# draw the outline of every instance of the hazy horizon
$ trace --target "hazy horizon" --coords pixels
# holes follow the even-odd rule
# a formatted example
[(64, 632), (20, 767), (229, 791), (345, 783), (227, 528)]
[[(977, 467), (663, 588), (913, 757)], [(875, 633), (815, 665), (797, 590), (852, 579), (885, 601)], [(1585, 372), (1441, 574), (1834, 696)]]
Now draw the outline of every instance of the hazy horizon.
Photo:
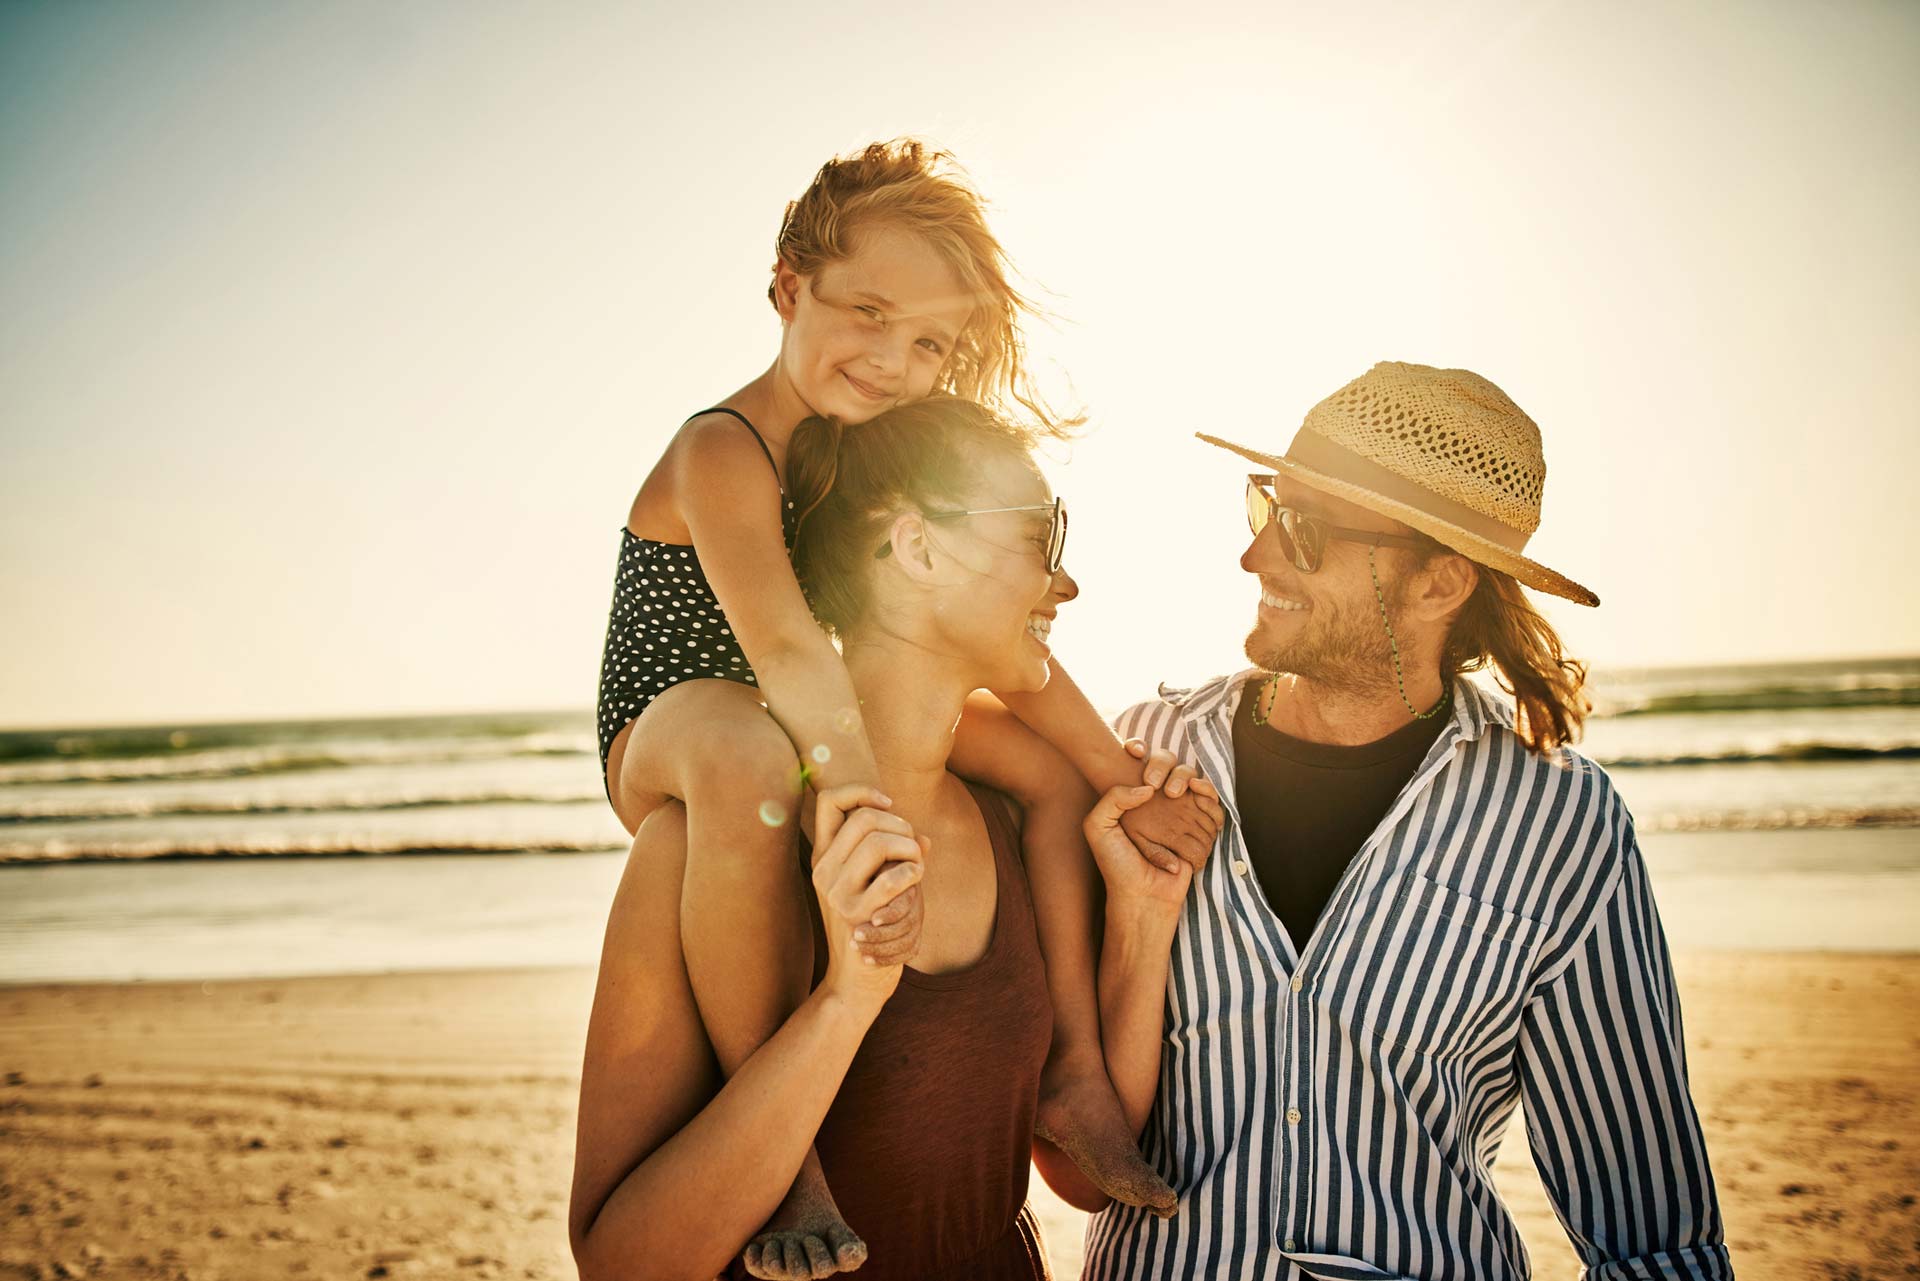
[[(169, 727), (363, 722), (526, 716), (579, 716), (583, 735), (590, 730), (594, 704), (590, 702), (536, 706), (373, 708), (336, 710), (322, 715), (292, 714), (222, 718), (159, 717), (138, 721), (55, 721), (0, 724), (0, 735), (13, 733), (82, 732), (155, 730)], [(1666, 677), (1689, 673), (1769, 672), (1778, 670), (1827, 667), (1860, 669), (1880, 664), (1920, 664), (1920, 653), (1896, 654), (1873, 654), (1698, 664), (1694, 663), (1593, 667), (1588, 674), (1588, 688), (1604, 693), (1614, 680), (1636, 677)], [(1124, 703), (1103, 703), (1103, 710), (1114, 715), (1132, 702), (1154, 696), (1156, 682), (1150, 682)], [(1227, 674), (1228, 668), (1166, 681), (1170, 688), (1196, 683), (1212, 675)], [(1234, 671), (1250, 666), (1243, 661)], [(1491, 679), (1484, 672), (1475, 679)]]
[(1066, 561), (1084, 589), (1055, 628), (1057, 653), (1099, 705), (1237, 668), (1256, 593), (1240, 568), (1243, 461), (1192, 439), (1197, 429), (1279, 452), (1309, 407), (1381, 358), (1474, 368), (1542, 425), (1548, 465), (1544, 518), (1527, 554), (1598, 591), (1597, 612), (1539, 598), (1574, 653), (1608, 669), (1920, 654), (1920, 605), (1905, 550), (1920, 545), (1920, 415), (1905, 390), (1920, 341), (1920, 5), (1608, 6), (1188, 6), (1173, 30), (1157, 8), (984, 6), (961, 17), (858, 5), (828, 15), (789, 10), (183, 2), (0, 5), (0, 455), (0, 726), (61, 728), (565, 709), (592, 703), (621, 517), (675, 424), (765, 368), (778, 336), (763, 290), (780, 210), (831, 153), (910, 133), (954, 150), (992, 204), (993, 227), (1060, 322), (1030, 335), (1057, 388), (1088, 408), (1090, 433), (1046, 466), (1074, 514)]

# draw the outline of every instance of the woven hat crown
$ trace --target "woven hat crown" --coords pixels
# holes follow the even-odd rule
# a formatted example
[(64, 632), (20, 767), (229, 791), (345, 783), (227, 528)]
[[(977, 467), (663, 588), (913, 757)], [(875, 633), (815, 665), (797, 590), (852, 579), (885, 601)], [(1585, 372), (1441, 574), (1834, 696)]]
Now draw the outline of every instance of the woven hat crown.
[(1521, 554), (1539, 525), (1546, 469), (1540, 430), (1496, 385), (1469, 371), (1383, 361), (1312, 408), (1283, 456), (1201, 432), (1197, 436), (1301, 483), (1402, 523), (1482, 565), (1498, 570), (1532, 587), (1593, 607), (1600, 599), (1590, 589)]
[(1444, 496), (1488, 518), (1530, 536), (1538, 528), (1546, 469), (1539, 427), (1498, 387), (1471, 371), (1383, 361), (1315, 406), (1301, 427), (1380, 465), (1422, 488)]

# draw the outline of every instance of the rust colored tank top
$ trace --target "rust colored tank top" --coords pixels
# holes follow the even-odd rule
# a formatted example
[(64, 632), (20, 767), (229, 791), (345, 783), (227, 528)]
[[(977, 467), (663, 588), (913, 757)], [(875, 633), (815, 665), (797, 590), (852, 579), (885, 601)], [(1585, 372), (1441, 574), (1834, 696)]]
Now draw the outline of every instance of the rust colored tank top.
[[(860, 1047), (815, 1143), (838, 1209), (871, 1250), (859, 1281), (1035, 1281), (1050, 1277), (1035, 1218), (1026, 1203), (1034, 1115), (1040, 1076), (1052, 1036), (1052, 1012), (1012, 807), (1003, 794), (967, 783), (985, 823), (996, 874), (996, 920), (990, 944), (982, 958), (964, 970), (933, 975), (908, 968)], [(824, 972), (824, 939), (815, 906), (816, 984)]]

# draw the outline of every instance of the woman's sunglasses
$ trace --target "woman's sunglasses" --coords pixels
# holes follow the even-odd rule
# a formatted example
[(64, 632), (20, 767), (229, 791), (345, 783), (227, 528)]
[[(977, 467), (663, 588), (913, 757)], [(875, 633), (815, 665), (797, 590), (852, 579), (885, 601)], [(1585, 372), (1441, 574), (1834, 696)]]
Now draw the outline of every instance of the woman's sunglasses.
[(1354, 529), (1331, 525), (1322, 519), (1279, 504), (1274, 493), (1277, 478), (1274, 474), (1249, 474), (1246, 492), (1246, 509), (1250, 529), (1257, 537), (1270, 523), (1275, 525), (1283, 549), (1301, 573), (1314, 573), (1321, 567), (1327, 543), (1331, 541), (1347, 541), (1373, 546), (1399, 546), (1417, 549), (1427, 546), (1426, 540), (1413, 536)]
[[(1067, 516), (1063, 500), (1057, 497), (1051, 504), (1030, 505), (987, 509), (953, 510), (933, 510), (922, 513), (927, 519), (955, 519), (974, 515), (1013, 512), (1051, 512), (1051, 521), (1046, 548), (1046, 568), (1049, 575), (1058, 573), (1063, 562), (1067, 525)], [(875, 559), (884, 559), (891, 552), (891, 543), (887, 542), (875, 551)]]

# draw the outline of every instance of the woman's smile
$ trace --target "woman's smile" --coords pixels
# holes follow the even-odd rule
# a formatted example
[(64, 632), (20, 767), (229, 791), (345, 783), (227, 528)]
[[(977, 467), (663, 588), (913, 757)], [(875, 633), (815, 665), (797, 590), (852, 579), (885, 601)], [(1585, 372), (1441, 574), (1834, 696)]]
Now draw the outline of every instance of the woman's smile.
[(1051, 651), (1049, 641), (1052, 623), (1052, 616), (1036, 613), (1029, 616), (1026, 623), (1027, 634), (1031, 637), (1050, 655)]

